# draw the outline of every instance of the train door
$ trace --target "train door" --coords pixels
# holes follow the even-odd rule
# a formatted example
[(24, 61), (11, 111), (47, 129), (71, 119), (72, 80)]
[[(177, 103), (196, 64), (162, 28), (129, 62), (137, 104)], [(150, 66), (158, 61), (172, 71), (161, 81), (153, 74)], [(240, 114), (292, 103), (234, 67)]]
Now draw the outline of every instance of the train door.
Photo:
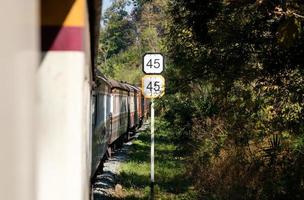
[(108, 94), (106, 96), (106, 126), (108, 135), (112, 134), (111, 133), (111, 117), (112, 119), (111, 110), (112, 105), (111, 102), (111, 96), (112, 95)]
[(97, 107), (96, 102), (96, 98), (97, 98), (95, 93), (93, 90), (92, 94), (91, 103), (91, 126), (93, 131), (96, 125), (96, 105)]

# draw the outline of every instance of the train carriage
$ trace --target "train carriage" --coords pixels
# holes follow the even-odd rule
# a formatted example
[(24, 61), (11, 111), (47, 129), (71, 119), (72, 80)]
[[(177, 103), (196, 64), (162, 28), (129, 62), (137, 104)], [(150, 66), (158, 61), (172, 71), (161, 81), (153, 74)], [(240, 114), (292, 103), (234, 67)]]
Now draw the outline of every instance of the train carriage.
[[(101, 75), (97, 74), (96, 56), (100, 26), (101, 0), (30, 0), (26, 2), (15, 0), (11, 0), (9, 4), (4, 4), (2, 15), (9, 18), (12, 23), (4, 23), (7, 18), (2, 17), (4, 38), (1, 52), (4, 56), (1, 63), (5, 69), (2, 78), (4, 90), (3, 94), (13, 94), (13, 98), (4, 98), (2, 117), (9, 121), (4, 124), (4, 130), (11, 133), (2, 137), (1, 150), (3, 156), (9, 150), (13, 149), (12, 156), (4, 157), (1, 184), (16, 186), (12, 189), (7, 189), (4, 195), (0, 194), (0, 199), (25, 200), (37, 199), (42, 200), (88, 200), (90, 196), (90, 179), (97, 169), (105, 155), (109, 145), (113, 145), (128, 132), (128, 104), (131, 103), (129, 111), (134, 112), (132, 125), (138, 125), (138, 119), (143, 117), (144, 111), (147, 106), (140, 92), (133, 86), (128, 88), (123, 84), (113, 80), (109, 81)], [(133, 96), (128, 98), (130, 88), (133, 88)], [(16, 179), (10, 179), (17, 174), (24, 174)], [(22, 94), (22, 105), (16, 105), (20, 98)], [(23, 34), (19, 34), (23, 30), (27, 30)], [(14, 164), (14, 170), (10, 166)]]
[(142, 113), (142, 117), (143, 119), (147, 119), (149, 114), (150, 107), (150, 103), (151, 103), (150, 99), (145, 98), (142, 94), (141, 101)]
[(128, 118), (129, 123), (128, 126), (128, 130), (131, 131), (135, 130), (136, 126), (136, 96), (136, 92), (135, 88), (131, 85), (126, 83), (123, 84), (129, 89), (128, 102), (128, 111), (129, 111), (128, 115), (129, 120)]
[(141, 92), (140, 88), (139, 88), (135, 86), (131, 85), (131, 86), (134, 90), (134, 118), (135, 126), (138, 127), (140, 126), (141, 114), (140, 98), (139, 98), (141, 94)]
[(143, 99), (142, 101), (143, 96), (142, 93), (141, 88), (138, 88), (137, 86), (138, 91), (137, 96), (137, 106), (138, 120), (139, 126), (141, 126), (143, 121), (143, 108), (142, 103)]
[(125, 133), (127, 133), (128, 129), (128, 96), (129, 90), (126, 86), (119, 82), (114, 80), (110, 80), (111, 86), (111, 94), (112, 92), (111, 101), (112, 105), (111, 110), (112, 115), (111, 118), (111, 134), (110, 143), (111, 145), (117, 140), (122, 138)]
[(106, 78), (99, 74), (97, 82), (97, 86), (93, 93), (92, 98), (92, 127), (93, 131), (92, 140), (92, 175), (93, 177), (101, 163), (105, 158), (108, 147), (111, 134), (111, 119), (110, 121), (111, 115), (111, 84)]
[[(38, 52), (39, 58), (39, 67), (36, 67), (37, 73), (37, 109), (37, 123), (35, 152), (36, 188), (37, 193), (36, 198), (40, 200), (64, 200), (68, 199), (79, 200), (87, 200), (90, 196), (90, 181), (92, 169), (92, 151), (93, 147), (92, 118), (91, 112), (92, 106), (92, 98), (93, 83), (95, 82), (96, 60), (96, 53), (98, 42), (98, 35), (100, 31), (101, 0), (38, 0), (36, 8), (37, 12), (28, 11), (24, 18), (25, 20), (31, 15), (37, 14), (38, 18), (35, 20), (41, 24), (36, 30), (40, 35), (40, 51)], [(16, 8), (21, 7), (17, 5)], [(26, 30), (29, 28), (22, 28)]]

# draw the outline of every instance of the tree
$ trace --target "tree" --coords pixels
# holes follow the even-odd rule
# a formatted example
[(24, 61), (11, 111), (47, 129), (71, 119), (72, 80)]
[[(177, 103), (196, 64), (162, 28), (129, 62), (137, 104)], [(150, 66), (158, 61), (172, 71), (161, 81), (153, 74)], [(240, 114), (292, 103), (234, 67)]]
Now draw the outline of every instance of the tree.
[[(141, 57), (145, 52), (158, 51), (161, 49), (161, 40), (160, 35), (162, 34), (164, 18), (164, 10), (159, 9), (166, 2), (162, 0), (151, 1), (133, 0), (133, 11), (129, 14), (126, 12), (125, 7), (128, 2), (126, 1), (114, 1), (112, 6), (105, 12), (105, 29), (102, 30), (99, 51), (99, 64), (102, 72), (106, 75), (113, 78), (124, 81), (127, 81), (134, 84), (139, 84), (142, 75), (141, 64)], [(126, 26), (127, 23), (132, 26)], [(126, 19), (126, 23), (122, 21)]]
[(106, 58), (109, 58), (114, 55), (120, 52), (125, 50), (134, 43), (135, 39), (135, 26), (133, 21), (131, 17), (126, 10), (126, 6), (130, 3), (126, 0), (115, 0), (109, 8), (105, 11), (104, 18), (105, 29), (101, 33), (101, 48), (106, 49)]
[(172, 105), (166, 105), (168, 111), (165, 115), (175, 126), (179, 126), (181, 139), (187, 136), (193, 150), (190, 164), (198, 189), (202, 195), (208, 195), (222, 199), (300, 199), (304, 192), (304, 188), (299, 184), (303, 179), (303, 165), (304, 111), (303, 97), (304, 87), (303, 53), (304, 48), (303, 19), (304, 3), (297, 0), (284, 1), (268, 0), (257, 1), (253, 0), (198, 1), (174, 0), (169, 3), (168, 28), (166, 38), (166, 44), (171, 64), (168, 68), (170, 88), (167, 92), (167, 96)]

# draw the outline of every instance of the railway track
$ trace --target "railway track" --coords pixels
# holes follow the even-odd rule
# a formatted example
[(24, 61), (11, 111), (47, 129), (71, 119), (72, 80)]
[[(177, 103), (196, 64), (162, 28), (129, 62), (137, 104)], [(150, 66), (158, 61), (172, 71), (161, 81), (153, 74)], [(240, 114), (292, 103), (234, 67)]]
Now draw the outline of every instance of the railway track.
[(99, 169), (97, 173), (96, 177), (92, 182), (92, 200), (106, 200), (111, 199), (114, 195), (116, 193), (121, 191), (116, 191), (122, 189), (120, 185), (118, 184), (117, 186), (117, 178), (120, 172), (120, 165), (124, 162), (128, 160), (128, 154), (129, 150), (132, 145), (132, 141), (138, 137), (141, 132), (146, 130), (148, 127), (148, 123), (145, 123), (135, 134), (135, 135), (130, 138), (128, 142), (124, 143), (122, 147), (118, 149), (115, 150), (110, 158), (109, 158), (104, 162), (103, 169)]

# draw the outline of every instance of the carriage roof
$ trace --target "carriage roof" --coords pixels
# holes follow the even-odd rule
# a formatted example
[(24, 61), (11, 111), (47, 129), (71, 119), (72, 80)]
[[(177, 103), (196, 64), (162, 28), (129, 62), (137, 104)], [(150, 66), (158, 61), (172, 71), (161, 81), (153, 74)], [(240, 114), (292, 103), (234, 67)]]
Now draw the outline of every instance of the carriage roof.
[(133, 86), (128, 83), (124, 82), (121, 84), (123, 84), (128, 88), (130, 92), (135, 92), (135, 89), (132, 87)]
[(97, 85), (97, 87), (102, 84), (105, 84), (109, 86), (110, 87), (111, 87), (111, 83), (110, 83), (109, 79), (106, 78), (101, 72), (97, 71), (96, 72), (96, 79), (95, 81)]
[(131, 90), (138, 93), (139, 91), (140, 93), (140, 88), (137, 87), (128, 83), (125, 83), (125, 85), (127, 85), (130, 89), (131, 87)]
[(111, 89), (114, 90), (112, 89), (117, 89), (127, 91), (129, 92), (130, 90), (127, 86), (120, 82), (113, 79), (109, 79), (109, 81), (111, 85)]

